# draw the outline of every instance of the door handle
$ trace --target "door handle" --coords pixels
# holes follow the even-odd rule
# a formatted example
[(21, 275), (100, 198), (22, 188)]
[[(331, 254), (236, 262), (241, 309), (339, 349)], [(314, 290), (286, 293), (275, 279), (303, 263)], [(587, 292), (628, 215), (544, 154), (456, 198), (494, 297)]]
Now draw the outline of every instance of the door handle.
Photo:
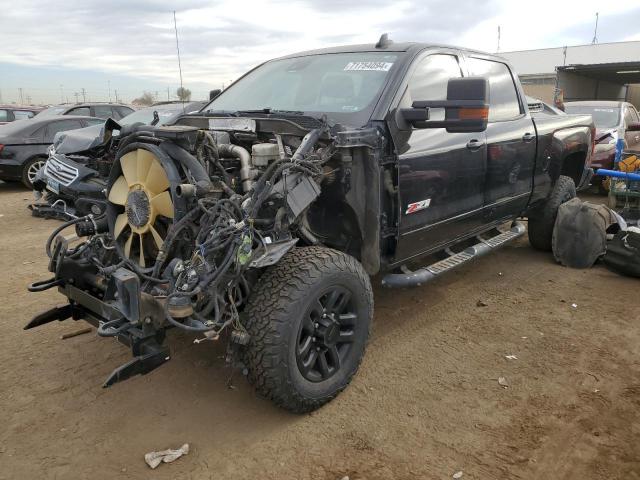
[(471, 139), (466, 145), (467, 148), (471, 150), (477, 150), (484, 146), (486, 142), (479, 140), (475, 139)]
[(531, 142), (535, 137), (536, 136), (528, 132), (523, 135), (522, 140), (527, 143)]

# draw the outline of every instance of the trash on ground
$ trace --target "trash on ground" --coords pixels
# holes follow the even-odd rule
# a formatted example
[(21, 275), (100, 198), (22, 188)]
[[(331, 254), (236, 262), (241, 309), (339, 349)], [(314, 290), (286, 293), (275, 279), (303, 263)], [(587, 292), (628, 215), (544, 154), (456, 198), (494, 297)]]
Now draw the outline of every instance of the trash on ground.
[(161, 463), (170, 463), (176, 460), (182, 456), (189, 453), (189, 444), (185, 444), (177, 450), (169, 449), (160, 451), (156, 451), (145, 454), (144, 458), (149, 467), (153, 469), (157, 468)]
[(88, 328), (83, 328), (75, 331), (73, 332), (63, 334), (60, 338), (63, 340), (75, 337), (81, 335), (89, 333), (92, 331), (92, 327), (86, 327)]
[(510, 354), (509, 355), (505, 355), (505, 358), (509, 360), (516, 360), (518, 359), (516, 355)]
[(505, 388), (508, 388), (509, 385), (505, 377), (499, 377), (498, 380), (499, 385), (500, 385)]
[(629, 227), (628, 229), (619, 231), (607, 244), (607, 251), (603, 259), (605, 265), (611, 270), (617, 273), (630, 276), (640, 277), (640, 234), (635, 227)]
[(478, 300), (476, 304), (477, 307), (487, 307), (488, 305), (487, 303), (481, 300)]
[(564, 266), (575, 268), (589, 268), (601, 257), (605, 254), (607, 247), (607, 231), (613, 224), (617, 225), (617, 220), (612, 210), (606, 206), (583, 202), (577, 197), (559, 206), (552, 238), (552, 248), (555, 259)]
[(463, 472), (461, 471), (457, 471), (459, 472), (454, 473), (452, 477), (452, 478), (457, 479), (459, 479), (463, 477)]
[(578, 307), (579, 306), (575, 303), (572, 303), (571, 305), (572, 309), (573, 307), (574, 309)]

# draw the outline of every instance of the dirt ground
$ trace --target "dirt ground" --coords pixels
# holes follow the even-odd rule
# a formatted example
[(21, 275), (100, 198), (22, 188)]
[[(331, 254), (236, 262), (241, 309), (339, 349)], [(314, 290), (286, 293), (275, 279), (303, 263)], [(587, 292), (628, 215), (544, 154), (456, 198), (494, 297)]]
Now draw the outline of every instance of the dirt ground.
[[(621, 277), (600, 266), (585, 271), (557, 266), (549, 255), (531, 250), (525, 238), (425, 287), (406, 291), (375, 290), (376, 311), (372, 338), (363, 364), (350, 387), (333, 402), (308, 416), (289, 415), (256, 396), (239, 373), (234, 376), (232, 389), (225, 387), (231, 371), (224, 367), (222, 346), (209, 342), (194, 345), (189, 335), (171, 334), (172, 361), (152, 373), (103, 390), (100, 385), (112, 369), (129, 359), (129, 352), (114, 341), (99, 338), (93, 333), (61, 341), (61, 335), (87, 326), (70, 320), (27, 331), (21, 329), (31, 316), (63, 300), (55, 291), (29, 295), (26, 284), (47, 277), (44, 241), (57, 222), (32, 218), (26, 209), (32, 195), (14, 184), (0, 184), (0, 278), (2, 334), (0, 338), (0, 479), (328, 479), (448, 479), (461, 470), (465, 479), (640, 479), (640, 282)], [(190, 455), (151, 471), (142, 460), (144, 453), (187, 443), (191, 445)], [(509, 387), (499, 386), (498, 377), (505, 377)]]

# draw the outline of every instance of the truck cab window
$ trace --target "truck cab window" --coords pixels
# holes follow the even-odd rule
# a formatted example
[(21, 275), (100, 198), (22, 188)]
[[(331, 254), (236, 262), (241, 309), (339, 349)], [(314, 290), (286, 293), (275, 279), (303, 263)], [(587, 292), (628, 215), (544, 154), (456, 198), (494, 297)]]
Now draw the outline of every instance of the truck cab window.
[(476, 58), (469, 58), (467, 62), (470, 75), (486, 77), (489, 81), (490, 97), (489, 122), (503, 121), (513, 119), (522, 113), (514, 81), (511, 73), (506, 64), (494, 61)]
[[(459, 78), (463, 76), (456, 56), (445, 54), (435, 54), (426, 57), (419, 62), (409, 81), (408, 89), (410, 97), (408, 104), (409, 105), (414, 101), (445, 100), (447, 96), (447, 86), (449, 78)], [(434, 109), (430, 113), (431, 120), (444, 120), (444, 109)]]

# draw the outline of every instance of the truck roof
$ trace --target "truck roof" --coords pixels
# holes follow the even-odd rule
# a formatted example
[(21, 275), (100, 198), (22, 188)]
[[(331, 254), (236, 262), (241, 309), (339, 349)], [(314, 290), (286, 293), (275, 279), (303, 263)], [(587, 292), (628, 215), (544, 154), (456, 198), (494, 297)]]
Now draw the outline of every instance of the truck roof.
[(430, 48), (448, 48), (466, 52), (485, 55), (494, 57), (498, 56), (489, 53), (465, 48), (443, 44), (412, 42), (401, 42), (397, 43), (391, 41), (383, 47), (376, 47), (376, 44), (365, 44), (345, 45), (311, 50), (293, 53), (276, 59), (292, 58), (311, 55), (341, 53), (366, 52), (418, 52)]

